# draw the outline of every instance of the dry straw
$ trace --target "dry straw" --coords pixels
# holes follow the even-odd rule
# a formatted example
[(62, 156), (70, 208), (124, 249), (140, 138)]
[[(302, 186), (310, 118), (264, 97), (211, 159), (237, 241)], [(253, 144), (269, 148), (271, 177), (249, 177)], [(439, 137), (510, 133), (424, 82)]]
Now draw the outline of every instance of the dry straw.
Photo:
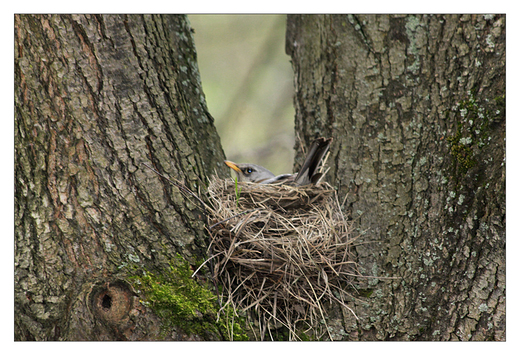
[(255, 316), (255, 325), (260, 328), (259, 340), (276, 328), (284, 326), (288, 329), (290, 339), (299, 339), (301, 330), (313, 330), (315, 337), (333, 338), (327, 327), (326, 309), (331, 302), (338, 303), (355, 315), (346, 302), (352, 299), (346, 291), (350, 282), (359, 275), (349, 249), (353, 241), (349, 225), (343, 215), (335, 192), (327, 183), (321, 183), (316, 186), (294, 187), (283, 185), (266, 185), (234, 182), (229, 180), (213, 179), (209, 187), (209, 213), (212, 221), (209, 230), (212, 238), (210, 248), (214, 277), (222, 287), (222, 300), (236, 310), (249, 311)]

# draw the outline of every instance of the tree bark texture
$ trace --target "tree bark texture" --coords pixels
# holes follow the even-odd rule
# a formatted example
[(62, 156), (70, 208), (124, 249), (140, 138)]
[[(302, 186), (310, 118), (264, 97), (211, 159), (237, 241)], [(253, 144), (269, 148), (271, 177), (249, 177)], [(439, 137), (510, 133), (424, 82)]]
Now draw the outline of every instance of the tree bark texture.
[[(159, 320), (140, 303), (128, 284), (125, 266), (137, 264), (153, 272), (168, 269), (170, 259), (178, 253), (191, 263), (205, 255), (207, 246), (201, 209), (167, 181), (142, 165), (146, 163), (195, 192), (216, 172), (223, 174), (223, 151), (202, 93), (191, 30), (185, 16), (51, 15), (15, 15), (15, 340), (74, 340), (155, 339), (159, 334)], [(189, 336), (169, 334), (163, 338), (183, 339)]]
[[(360, 280), (361, 296), (351, 303), (360, 319), (356, 320), (347, 312), (337, 313), (335, 335), (345, 340), (505, 340), (505, 15), (292, 15), (288, 17), (286, 51), (291, 57), (295, 73), (296, 129), (305, 146), (317, 135), (335, 137), (328, 162), (331, 168), (328, 177), (346, 201), (345, 210), (353, 220), (361, 238), (356, 250), (359, 264), (365, 275), (386, 278)], [(301, 162), (301, 153), (295, 160)]]

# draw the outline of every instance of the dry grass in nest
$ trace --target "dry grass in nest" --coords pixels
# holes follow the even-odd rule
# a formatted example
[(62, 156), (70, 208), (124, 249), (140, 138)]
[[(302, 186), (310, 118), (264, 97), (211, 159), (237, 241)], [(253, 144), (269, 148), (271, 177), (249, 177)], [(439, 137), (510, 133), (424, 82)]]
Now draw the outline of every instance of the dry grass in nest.
[(245, 183), (235, 183), (229, 180), (213, 179), (209, 187), (210, 214), (214, 224), (209, 228), (212, 237), (211, 246), (214, 276), (223, 287), (223, 300), (238, 310), (254, 310), (262, 336), (282, 325), (290, 330), (290, 339), (298, 339), (296, 328), (308, 327), (316, 332), (327, 333), (325, 303), (338, 302), (353, 313), (346, 303), (349, 297), (344, 287), (359, 274), (348, 250), (353, 240), (350, 234), (349, 227), (343, 215), (335, 192), (328, 184), (322, 183), (317, 186), (293, 187), (282, 185), (265, 185)]

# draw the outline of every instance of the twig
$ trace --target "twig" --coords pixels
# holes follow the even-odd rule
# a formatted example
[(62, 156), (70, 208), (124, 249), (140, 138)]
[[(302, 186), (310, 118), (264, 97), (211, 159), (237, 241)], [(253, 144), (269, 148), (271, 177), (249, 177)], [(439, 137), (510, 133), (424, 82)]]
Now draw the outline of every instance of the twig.
[(259, 209), (251, 209), (241, 212), (238, 213), (230, 217), (220, 221), (210, 226), (209, 227), (210, 231), (211, 230), (216, 226), (223, 223), (228, 221), (236, 217), (241, 215), (246, 214), (253, 211), (257, 210)]
[(183, 192), (195, 198), (201, 205), (204, 210), (206, 210), (207, 206), (199, 197), (190, 190), (180, 183), (175, 182), (159, 172), (154, 168), (145, 163), (141, 163), (145, 166), (161, 177), (165, 179), (172, 184), (178, 188)]

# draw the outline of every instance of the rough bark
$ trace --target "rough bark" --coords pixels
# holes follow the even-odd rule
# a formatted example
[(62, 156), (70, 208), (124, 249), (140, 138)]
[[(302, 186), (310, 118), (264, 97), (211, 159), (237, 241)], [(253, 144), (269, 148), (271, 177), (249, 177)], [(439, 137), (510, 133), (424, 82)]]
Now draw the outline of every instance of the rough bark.
[[(200, 338), (172, 331), (166, 335), (161, 334), (160, 321), (149, 309), (140, 303), (129, 283), (129, 266), (137, 266), (159, 273), (168, 269), (172, 258), (178, 253), (193, 264), (207, 253), (203, 214), (198, 206), (167, 181), (142, 165), (146, 163), (196, 192), (206, 184), (210, 175), (225, 172), (221, 165), (224, 155), (201, 89), (191, 30), (184, 16), (48, 15), (15, 15), (15, 340), (62, 340), (153, 339), (160, 336), (167, 339)], [(212, 340), (219, 335), (205, 335)]]
[[(354, 15), (293, 15), (288, 17), (286, 51), (291, 57), (295, 73), (296, 130), (306, 146), (315, 135), (334, 137), (328, 178), (346, 199), (345, 209), (354, 221), (363, 241), (356, 248), (360, 266), (366, 275), (390, 278), (369, 279), (358, 287), (364, 291), (352, 304), (360, 320), (343, 311), (329, 323), (335, 326), (334, 336), (348, 340), (505, 340), (505, 16), (499, 15)], [(295, 160), (301, 162), (301, 153)]]

